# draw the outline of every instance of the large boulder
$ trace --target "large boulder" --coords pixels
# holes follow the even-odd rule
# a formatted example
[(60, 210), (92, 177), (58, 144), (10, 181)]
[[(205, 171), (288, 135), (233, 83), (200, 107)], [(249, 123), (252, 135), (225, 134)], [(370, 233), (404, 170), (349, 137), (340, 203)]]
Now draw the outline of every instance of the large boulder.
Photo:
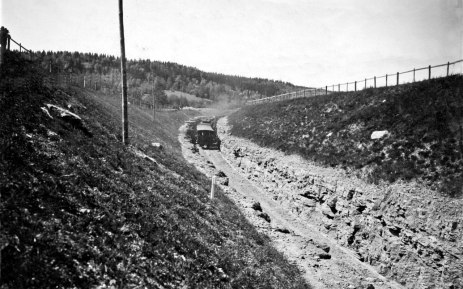
[[(53, 104), (46, 104), (47, 108), (46, 111), (49, 111), (48, 115), (51, 115), (55, 117), (59, 118), (68, 123), (75, 128), (80, 130), (84, 132), (87, 136), (93, 136), (85, 125), (81, 117), (74, 113), (68, 110)], [(41, 109), (45, 112), (45, 107)]]
[(380, 139), (388, 135), (390, 133), (386, 130), (382, 130), (384, 131), (375, 131), (371, 134), (371, 138), (372, 140), (379, 139)]

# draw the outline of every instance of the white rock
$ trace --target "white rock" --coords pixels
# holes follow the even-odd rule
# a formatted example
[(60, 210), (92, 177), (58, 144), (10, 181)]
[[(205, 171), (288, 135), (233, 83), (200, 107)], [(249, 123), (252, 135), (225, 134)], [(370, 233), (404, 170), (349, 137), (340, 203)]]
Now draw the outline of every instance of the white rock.
[(371, 135), (371, 139), (379, 139), (389, 134), (390, 133), (386, 130), (382, 131), (374, 131)]
[(152, 145), (150, 146), (156, 147), (154, 148), (162, 149), (163, 148), (162, 144), (154, 142), (150, 144)]

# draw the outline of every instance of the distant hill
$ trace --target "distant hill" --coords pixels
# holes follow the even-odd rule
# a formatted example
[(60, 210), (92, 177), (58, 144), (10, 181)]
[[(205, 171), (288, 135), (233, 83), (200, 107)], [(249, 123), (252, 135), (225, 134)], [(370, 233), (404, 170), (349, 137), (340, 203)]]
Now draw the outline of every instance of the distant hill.
[[(161, 94), (165, 90), (175, 90), (190, 94), (200, 98), (214, 100), (226, 98), (230, 102), (241, 102), (250, 99), (256, 99), (301, 89), (291, 83), (260, 78), (254, 78), (201, 71), (196, 68), (170, 62), (163, 62), (139, 59), (141, 60), (128, 60), (127, 65), (129, 93), (138, 98), (154, 89)], [(110, 55), (62, 51), (54, 52), (48, 51), (36, 52), (34, 56), (43, 68), (55, 73), (86, 74), (91, 79), (97, 80), (102, 78), (112, 83), (115, 89), (119, 88), (120, 70), (120, 59)]]

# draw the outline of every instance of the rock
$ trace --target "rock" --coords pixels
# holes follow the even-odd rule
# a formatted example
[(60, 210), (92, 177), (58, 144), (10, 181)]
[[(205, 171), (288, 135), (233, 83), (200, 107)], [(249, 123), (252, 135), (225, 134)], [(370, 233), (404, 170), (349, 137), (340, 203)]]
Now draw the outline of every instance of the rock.
[(322, 243), (316, 243), (316, 245), (315, 243), (316, 247), (322, 249), (324, 252), (329, 253), (330, 249), (330, 246)]
[(330, 208), (326, 205), (322, 206), (322, 214), (329, 218), (329, 219), (333, 219), (334, 218), (334, 214)]
[(312, 199), (307, 199), (305, 198), (301, 200), (302, 205), (303, 205), (310, 208), (316, 207), (316, 201)]
[(270, 216), (266, 213), (262, 212), (258, 214), (258, 217), (260, 217), (264, 219), (266, 221), (270, 223), (271, 221)]
[(331, 255), (327, 253), (319, 253), (318, 256), (320, 259), (331, 259)]
[(375, 288), (373, 284), (369, 284), (364, 288), (369, 289), (375, 289)]
[(389, 134), (390, 133), (386, 130), (382, 130), (384, 131), (375, 131), (371, 134), (371, 138), (372, 140), (377, 139), (383, 138), (385, 136)]
[(339, 198), (335, 197), (331, 199), (326, 202), (328, 207), (332, 209), (332, 210), (336, 210), (336, 206), (338, 199)]
[(262, 212), (262, 210), (261, 206), (259, 202), (256, 202), (252, 204), (252, 209), (254, 209), (254, 210)]
[(219, 178), (219, 182), (221, 185), (228, 186), (229, 184), (229, 178), (227, 177), (221, 177), (223, 178)]
[(53, 118), (50, 114), (47, 108), (43, 107), (41, 107), (41, 109), (49, 118), (53, 119)]
[(223, 171), (219, 170), (215, 175), (219, 177), (226, 177), (226, 175)]
[[(64, 121), (70, 124), (75, 128), (79, 129), (80, 130), (86, 134), (86, 135), (91, 137), (92, 135), (88, 129), (84, 124), (83, 121), (80, 116), (77, 115), (68, 110), (52, 104), (46, 104), (47, 107), (49, 112), (55, 116), (60, 118)], [(44, 108), (41, 109), (45, 112)]]
[(287, 234), (291, 233), (290, 232), (290, 230), (286, 228), (277, 228), (276, 231)]
[(150, 144), (152, 145), (151, 146), (158, 149), (163, 149), (163, 148), (162, 144), (154, 142)]

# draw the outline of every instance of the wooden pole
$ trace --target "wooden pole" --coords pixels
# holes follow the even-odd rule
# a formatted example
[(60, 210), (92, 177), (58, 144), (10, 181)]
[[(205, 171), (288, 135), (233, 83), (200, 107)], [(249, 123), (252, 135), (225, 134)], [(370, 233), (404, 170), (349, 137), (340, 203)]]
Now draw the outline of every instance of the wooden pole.
[(397, 72), (397, 78), (396, 85), (399, 85), (399, 72)]
[(0, 46), (1, 44), (0, 53), (0, 67), (4, 64), (5, 60), (6, 47), (8, 36), (8, 30), (4, 27), (2, 26), (0, 29)]
[(429, 65), (428, 70), (429, 68), (428, 79), (431, 79), (431, 65)]
[(355, 91), (357, 91), (357, 81), (354, 82)]
[(128, 136), (128, 118), (127, 95), (127, 83), (126, 68), (125, 45), (124, 35), (123, 12), (123, 0), (119, 0), (119, 21), (120, 35), (121, 57), (121, 65), (122, 87), (122, 138), (124, 145), (128, 145), (129, 141)]
[(329, 94), (328, 93), (328, 89), (326, 85), (325, 87), (325, 95)]
[(374, 76), (374, 88), (376, 88), (376, 76)]
[(214, 199), (215, 193), (216, 177), (217, 176), (213, 176), (212, 178), (211, 187), (210, 198), (211, 200)]
[(364, 88), (365, 90), (367, 87), (367, 79), (365, 79)]
[(152, 104), (153, 108), (152, 106), (153, 122), (155, 119), (155, 100), (154, 85), (154, 79), (155, 79), (153, 76), (152, 89)]
[(386, 81), (386, 88), (388, 85), (388, 76), (386, 73), (385, 77)]
[(338, 84), (338, 92), (340, 92), (340, 84)]
[(447, 66), (447, 76), (449, 76), (449, 68), (450, 64), (448, 61)]
[(416, 70), (414, 67), (413, 72), (413, 82), (415, 82), (415, 76)]

